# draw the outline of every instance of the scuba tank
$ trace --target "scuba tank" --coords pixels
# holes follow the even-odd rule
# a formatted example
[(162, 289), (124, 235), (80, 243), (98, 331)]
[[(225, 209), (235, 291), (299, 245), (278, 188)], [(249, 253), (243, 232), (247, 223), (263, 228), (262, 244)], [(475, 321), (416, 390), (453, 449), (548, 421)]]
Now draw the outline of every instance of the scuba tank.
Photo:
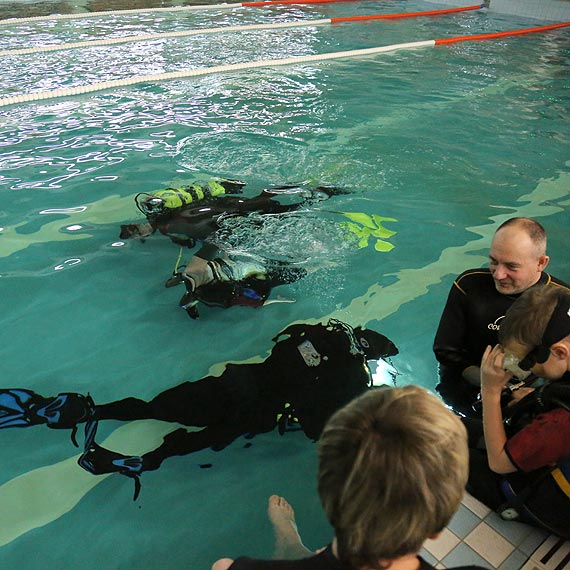
[(150, 220), (155, 219), (178, 210), (193, 203), (223, 195), (227, 193), (240, 193), (245, 183), (237, 180), (213, 179), (205, 183), (194, 183), (178, 188), (169, 188), (150, 193), (140, 193), (135, 196), (135, 202), (139, 210)]

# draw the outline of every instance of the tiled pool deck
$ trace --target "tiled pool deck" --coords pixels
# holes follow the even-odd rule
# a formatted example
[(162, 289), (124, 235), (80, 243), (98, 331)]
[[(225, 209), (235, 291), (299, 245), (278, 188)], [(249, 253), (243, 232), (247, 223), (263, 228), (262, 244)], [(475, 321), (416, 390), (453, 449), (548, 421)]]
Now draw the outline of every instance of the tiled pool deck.
[(458, 511), (448, 526), (436, 540), (430, 540), (425, 544), (421, 554), (430, 563), (438, 568), (447, 568), (464, 565), (475, 564), (491, 569), (504, 570), (570, 570), (570, 542), (565, 542), (538, 529), (524, 524), (504, 521), (499, 516), (473, 497), (466, 495)]

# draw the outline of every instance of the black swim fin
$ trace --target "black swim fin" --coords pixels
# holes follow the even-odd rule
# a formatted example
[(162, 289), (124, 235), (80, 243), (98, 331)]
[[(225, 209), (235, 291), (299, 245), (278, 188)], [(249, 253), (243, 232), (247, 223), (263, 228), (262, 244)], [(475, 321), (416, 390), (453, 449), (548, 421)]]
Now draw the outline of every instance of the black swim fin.
[(91, 397), (75, 393), (61, 393), (54, 397), (43, 397), (30, 390), (18, 389), (0, 389), (0, 429), (12, 427), (26, 427), (44, 424), (51, 428), (58, 429), (72, 429), (72, 442), (78, 447), (75, 436), (78, 423), (89, 420), (94, 414), (95, 406)]
[(136, 501), (139, 495), (141, 487), (140, 476), (143, 470), (143, 459), (139, 456), (126, 456), (122, 454), (108, 450), (98, 445), (94, 440), (97, 429), (97, 421), (87, 422), (85, 429), (85, 446), (83, 454), (78, 458), (78, 464), (87, 471), (95, 475), (118, 473), (134, 479), (135, 487), (133, 500)]

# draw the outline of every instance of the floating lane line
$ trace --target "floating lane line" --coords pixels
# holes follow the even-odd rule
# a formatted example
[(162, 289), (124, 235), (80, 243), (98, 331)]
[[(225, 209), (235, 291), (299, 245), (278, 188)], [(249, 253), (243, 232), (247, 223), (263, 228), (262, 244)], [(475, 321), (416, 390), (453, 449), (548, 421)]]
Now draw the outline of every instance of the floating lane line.
[(18, 95), (0, 99), (0, 107), (19, 103), (72, 96), (137, 84), (187, 78), (247, 69), (290, 65), (343, 58), (365, 56), (404, 49), (417, 48), (436, 45), (434, 40), (428, 40), (364, 49), (336, 52), (271, 60), (264, 60), (180, 71), (153, 75), (132, 77), (126, 79), (103, 82), (76, 87)]
[(570, 26), (570, 22), (562, 22), (560, 23), (552, 24), (538, 27), (516, 30), (492, 33), (464, 36), (459, 36), (451, 38), (437, 39), (435, 41), (435, 45), (443, 45), (467, 41), (477, 41), (481, 40), (494, 39), (511, 36), (522, 35), (547, 31)]
[(5, 24), (16, 24), (28, 22), (88, 18), (99, 17), (154, 13), (181, 12), (221, 9), (232, 9), (246, 7), (266, 7), (295, 4), (299, 5), (310, 4), (328, 4), (345, 2), (368, 1), (367, 0), (273, 0), (265, 2), (249, 2), (212, 4), (185, 6), (165, 7), (134, 9), (111, 11), (101, 11), (81, 13), (63, 14), (54, 14), (46, 16), (38, 16), (18, 18), (9, 18), (0, 20), (0, 25)]
[(287, 22), (268, 24), (256, 24), (208, 28), (174, 32), (170, 32), (113, 38), (101, 40), (92, 40), (88, 41), (35, 47), (0, 51), (0, 56), (20, 55), (80, 48), (102, 46), (134, 42), (147, 41), (168, 38), (174, 38), (198, 35), (215, 34), (225, 32), (244, 32), (258, 30), (288, 28), (307, 26), (318, 26), (332, 23), (330, 19), (321, 19), (317, 20), (292, 22)]
[(386, 46), (306, 56), (269, 60), (265, 60), (181, 71), (145, 76), (140, 76), (82, 86), (35, 93), (23, 94), (0, 99), (0, 106), (6, 106), (25, 102), (72, 96), (137, 84), (187, 78), (247, 69), (290, 65), (345, 58), (370, 56), (380, 53), (455, 43), (465, 41), (475, 41), (542, 32), (570, 26), (570, 21), (543, 26), (511, 31), (476, 35), (405, 43)]
[(484, 7), (482, 4), (468, 7), (407, 13), (332, 18), (263, 24), (257, 24), (230, 26), (151, 34), (78, 42), (0, 51), (0, 57), (5, 56), (39, 53), (81, 48), (102, 46), (144, 41), (150, 41), (167, 38), (175, 38), (206, 34), (212, 34), (232, 32), (244, 32), (256, 30), (277, 29), (314, 26), (371, 20), (389, 19), (434, 16), (480, 9)]
[(416, 12), (388, 14), (365, 16), (367, 15), (348, 17), (343, 17), (331, 18), (331, 23), (351, 22), (368, 20), (391, 19), (396, 19), (433, 16), (469, 11), (483, 9), (487, 6), (483, 4), (464, 7)]

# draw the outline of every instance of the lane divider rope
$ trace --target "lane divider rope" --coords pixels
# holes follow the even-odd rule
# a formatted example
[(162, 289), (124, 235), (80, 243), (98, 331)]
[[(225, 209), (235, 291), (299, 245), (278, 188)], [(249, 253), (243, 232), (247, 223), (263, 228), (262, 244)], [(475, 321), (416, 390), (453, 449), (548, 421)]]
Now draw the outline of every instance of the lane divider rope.
[(0, 25), (5, 24), (16, 24), (29, 22), (87, 18), (148, 13), (184, 12), (191, 11), (222, 9), (232, 9), (246, 7), (269, 7), (273, 6), (297, 4), (301, 5), (310, 4), (328, 4), (345, 2), (369, 1), (367, 0), (272, 0), (264, 2), (246, 2), (183, 6), (132, 9), (111, 11), (101, 11), (80, 13), (62, 14), (54, 14), (46, 16), (38, 16), (18, 18), (9, 18), (0, 20)]
[(204, 68), (129, 78), (64, 89), (18, 95), (0, 99), (0, 107), (25, 102), (72, 96), (130, 85), (200, 76), (246, 69), (290, 65), (311, 62), (353, 57), (359, 57), (400, 50), (448, 44), (466, 41), (475, 41), (542, 32), (570, 26), (570, 21), (561, 23), (511, 31), (465, 36), (405, 43), (379, 47), (337, 52), (272, 60), (265, 60)]
[(17, 103), (70, 96), (105, 90), (129, 85), (201, 76), (206, 75), (255, 68), (281, 66), (343, 58), (371, 55), (386, 52), (417, 47), (434, 46), (435, 40), (429, 40), (378, 47), (306, 56), (302, 56), (270, 60), (264, 60), (180, 71), (146, 76), (142, 76), (104, 82), (94, 84), (48, 91), (17, 95), (0, 99), (0, 107)]
[(371, 20), (391, 19), (434, 16), (481, 9), (485, 5), (476, 5), (467, 7), (406, 13), (332, 18), (313, 20), (309, 20), (264, 24), (256, 24), (220, 27), (154, 34), (148, 34), (70, 43), (0, 51), (0, 57), (5, 56), (33, 54), (89, 47), (93, 47), (154, 40), (168, 38), (175, 38), (206, 34), (213, 34), (225, 32), (243, 32), (255, 30), (278, 29), (313, 26)]

